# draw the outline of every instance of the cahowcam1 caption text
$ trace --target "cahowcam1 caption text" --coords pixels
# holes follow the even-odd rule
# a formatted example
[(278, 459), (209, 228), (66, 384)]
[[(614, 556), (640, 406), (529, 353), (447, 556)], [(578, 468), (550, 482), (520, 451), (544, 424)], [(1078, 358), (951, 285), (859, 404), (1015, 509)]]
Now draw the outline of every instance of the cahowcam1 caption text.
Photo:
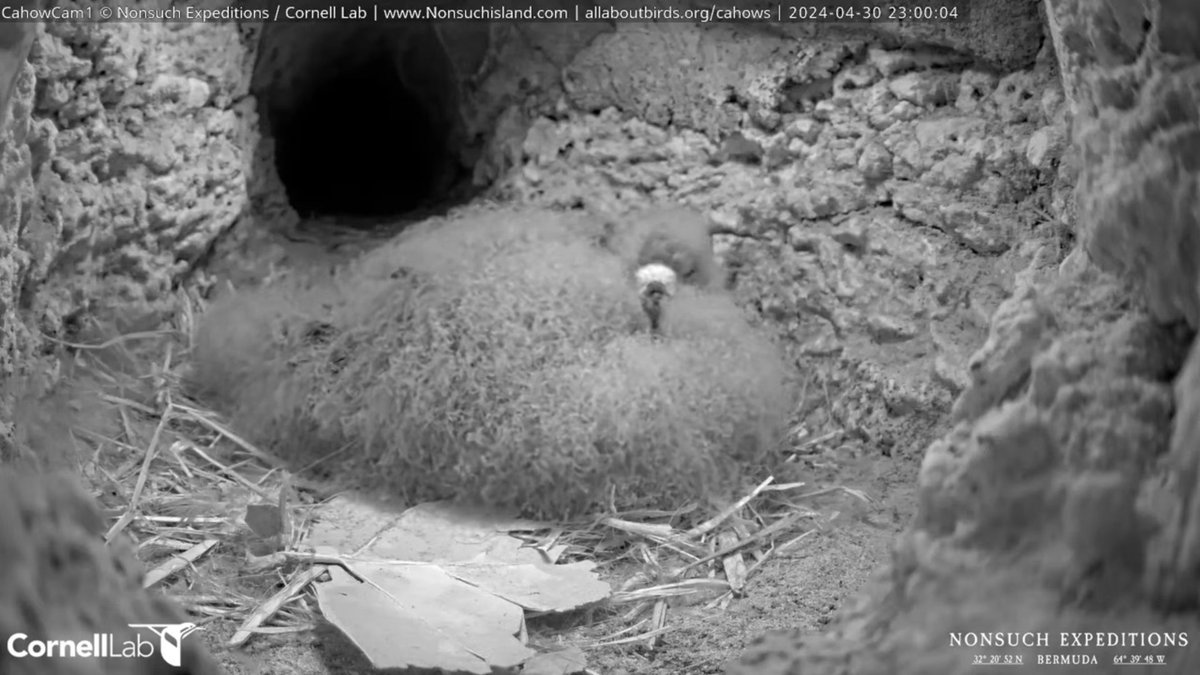
[(185, 21), (198, 22), (244, 20), (256, 20), (265, 21), (271, 19), (271, 14), (265, 9), (235, 7), (209, 8), (186, 6), (156, 7), (118, 7), (102, 6), (96, 9), (91, 6), (75, 7), (6, 7), (0, 7), (0, 20), (25, 22), (34, 21), (56, 22), (105, 20), (126, 21)]

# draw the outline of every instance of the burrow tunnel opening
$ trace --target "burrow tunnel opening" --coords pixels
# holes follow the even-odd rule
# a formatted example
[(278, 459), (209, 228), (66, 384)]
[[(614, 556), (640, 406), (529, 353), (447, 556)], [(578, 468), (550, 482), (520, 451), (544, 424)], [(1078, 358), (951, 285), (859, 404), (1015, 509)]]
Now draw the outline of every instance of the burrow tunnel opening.
[(464, 176), (456, 142), (457, 98), (444, 54), (421, 51), (419, 41), (411, 41), (408, 50), (386, 40), (369, 40), (357, 48), (351, 39), (340, 55), (334, 52), (312, 72), (290, 78), (292, 88), (283, 105), (269, 107), (270, 127), (275, 145), (275, 165), (291, 206), (303, 217), (394, 217), (445, 201)]

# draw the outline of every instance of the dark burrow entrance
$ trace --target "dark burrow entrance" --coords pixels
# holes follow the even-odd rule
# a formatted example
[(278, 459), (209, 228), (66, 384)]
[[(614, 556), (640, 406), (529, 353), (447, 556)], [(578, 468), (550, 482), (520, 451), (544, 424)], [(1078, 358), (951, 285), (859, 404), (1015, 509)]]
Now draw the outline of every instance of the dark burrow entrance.
[(365, 40), (360, 36), (345, 36), (338, 49), (309, 44), (307, 48), (325, 52), (323, 61), (308, 61), (306, 72), (274, 73), (284, 85), (269, 87), (282, 95), (269, 96), (266, 112), (274, 141), (276, 167), (292, 206), (301, 216), (382, 217), (396, 216), (443, 201), (464, 173), (458, 159), (455, 83), (449, 78), (445, 54), (420, 49), (421, 40), (387, 35)]

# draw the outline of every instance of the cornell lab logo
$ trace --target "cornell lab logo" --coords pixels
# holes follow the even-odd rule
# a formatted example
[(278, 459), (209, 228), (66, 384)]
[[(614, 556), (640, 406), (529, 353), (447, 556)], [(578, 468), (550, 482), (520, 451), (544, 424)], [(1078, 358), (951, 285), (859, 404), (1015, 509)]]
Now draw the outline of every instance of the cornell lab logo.
[(159, 652), (164, 661), (174, 667), (180, 667), (182, 662), (182, 642), (184, 638), (201, 628), (189, 622), (180, 624), (130, 624), (130, 628), (145, 628), (154, 632), (160, 639)]
[[(118, 641), (114, 634), (93, 633), (88, 639), (64, 640), (45, 640), (31, 639), (29, 635), (22, 633), (14, 633), (8, 639), (6, 645), (8, 654), (16, 658), (146, 658), (154, 656), (154, 643), (147, 640), (139, 633), (134, 640)], [(176, 624), (129, 624), (131, 628), (147, 628), (159, 637), (159, 654), (166, 663), (174, 667), (180, 667), (182, 663), (182, 645), (183, 639), (200, 628), (193, 623)]]

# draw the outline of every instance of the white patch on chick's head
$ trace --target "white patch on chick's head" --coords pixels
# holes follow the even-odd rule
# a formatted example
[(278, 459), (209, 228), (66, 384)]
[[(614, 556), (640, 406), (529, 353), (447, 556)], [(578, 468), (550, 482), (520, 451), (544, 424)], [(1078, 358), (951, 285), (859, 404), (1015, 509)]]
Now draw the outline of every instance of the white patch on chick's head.
[(663, 294), (669, 297), (674, 295), (677, 283), (677, 275), (670, 267), (656, 262), (643, 266), (638, 269), (635, 275), (639, 295), (644, 297), (656, 293)]

